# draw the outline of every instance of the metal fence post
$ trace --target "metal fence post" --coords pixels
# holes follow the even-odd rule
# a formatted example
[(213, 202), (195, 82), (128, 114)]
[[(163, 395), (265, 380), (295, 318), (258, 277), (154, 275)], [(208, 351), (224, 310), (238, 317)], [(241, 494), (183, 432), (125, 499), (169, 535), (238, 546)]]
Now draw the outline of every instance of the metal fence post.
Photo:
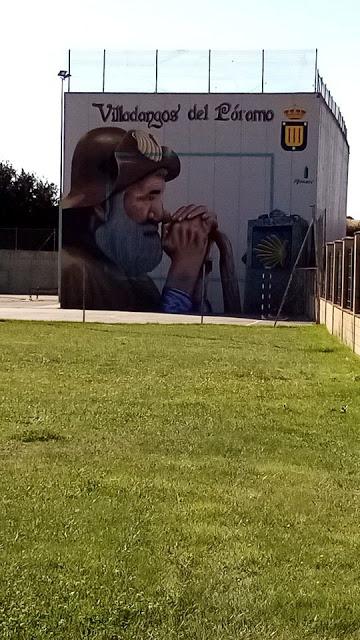
[(69, 75), (67, 79), (68, 81), (68, 86), (67, 88), (69, 93), (70, 91), (70, 87), (71, 69), (71, 51), (69, 48), (68, 53), (68, 69)]
[(155, 54), (155, 93), (159, 92), (158, 91), (158, 49), (156, 49)]
[(86, 277), (85, 264), (83, 261), (82, 266), (82, 322), (85, 323), (86, 317), (85, 319), (86, 303)]
[(201, 324), (205, 323), (204, 322), (204, 308), (205, 288), (205, 259), (202, 268), (202, 273), (201, 292), (201, 306), (200, 310), (201, 314)]
[(103, 53), (103, 65), (102, 82), (102, 92), (105, 92), (105, 82), (106, 64), (106, 51), (104, 48)]
[(354, 235), (354, 252), (353, 275), (353, 351), (356, 352), (356, 317), (360, 310), (360, 233), (356, 232)]
[(208, 56), (208, 92), (210, 95), (211, 91), (211, 49), (209, 49)]

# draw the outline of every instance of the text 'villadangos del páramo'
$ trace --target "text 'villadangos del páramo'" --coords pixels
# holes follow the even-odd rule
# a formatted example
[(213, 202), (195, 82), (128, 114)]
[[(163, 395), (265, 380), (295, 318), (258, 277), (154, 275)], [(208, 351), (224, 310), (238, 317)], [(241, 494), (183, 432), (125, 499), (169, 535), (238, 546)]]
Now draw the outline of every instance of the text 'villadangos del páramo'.
[[(103, 123), (121, 123), (125, 122), (136, 123), (145, 123), (148, 128), (155, 128), (160, 129), (164, 124), (176, 122), (180, 119), (182, 105), (178, 104), (176, 108), (162, 109), (151, 109), (147, 110), (140, 107), (138, 105), (133, 108), (125, 108), (122, 104), (102, 103), (92, 103), (92, 107), (96, 108)], [(243, 122), (264, 123), (272, 121), (275, 115), (273, 109), (244, 109), (238, 104), (233, 105), (227, 102), (223, 102), (211, 109), (208, 104), (201, 105), (195, 104), (189, 109), (184, 109), (184, 117), (190, 121), (205, 121), (212, 120), (222, 122)]]

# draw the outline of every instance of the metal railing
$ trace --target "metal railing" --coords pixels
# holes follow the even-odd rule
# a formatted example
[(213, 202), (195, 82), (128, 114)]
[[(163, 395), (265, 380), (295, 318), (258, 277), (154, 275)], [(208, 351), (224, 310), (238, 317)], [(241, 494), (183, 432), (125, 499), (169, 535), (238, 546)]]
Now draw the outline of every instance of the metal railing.
[(315, 92), (321, 94), (329, 108), (335, 117), (345, 137), (347, 138), (347, 128), (343, 117), (340, 110), (323, 79), (317, 69), (316, 75)]
[(352, 237), (346, 237), (341, 240), (327, 243), (326, 248), (325, 285), (321, 295), (331, 303), (355, 314), (360, 314), (360, 231)]

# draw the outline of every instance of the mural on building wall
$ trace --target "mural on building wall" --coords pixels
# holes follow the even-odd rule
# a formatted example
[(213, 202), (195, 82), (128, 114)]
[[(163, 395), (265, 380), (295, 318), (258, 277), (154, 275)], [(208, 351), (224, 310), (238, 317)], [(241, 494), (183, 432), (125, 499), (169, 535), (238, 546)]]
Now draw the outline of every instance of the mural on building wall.
[[(225, 312), (238, 314), (241, 310), (240, 299), (235, 272), (231, 243), (219, 227), (216, 215), (203, 205), (187, 203), (171, 212), (165, 209), (163, 199), (166, 183), (177, 178), (181, 170), (181, 164), (176, 152), (159, 144), (153, 135), (143, 130), (130, 130), (109, 127), (93, 129), (83, 136), (76, 147), (72, 161), (71, 190), (61, 203), (64, 211), (61, 300), (63, 308), (81, 308), (85, 301), (86, 308), (95, 309), (140, 310), (180, 313), (199, 312), (201, 303), (211, 312), (210, 302), (203, 295), (203, 288), (211, 267), (208, 257), (213, 243), (219, 248), (221, 281)], [(170, 258), (170, 265), (164, 287), (160, 291), (149, 275), (161, 262), (164, 252)]]
[[(198, 96), (167, 97), (155, 96), (156, 106), (144, 107), (145, 95), (137, 105), (129, 98), (130, 106), (96, 96), (68, 94), (67, 100), (76, 107), (65, 113), (65, 187), (62, 208), (61, 307), (176, 313), (274, 314), (307, 226), (308, 202), (313, 196), (313, 182), (310, 178), (313, 152), (308, 140), (308, 122), (292, 122), (305, 117), (305, 108), (285, 108), (265, 96), (257, 97), (263, 104), (242, 106), (234, 97), (209, 96), (201, 105)], [(292, 150), (308, 153), (308, 158), (295, 161)], [(87, 117), (81, 118), (81, 104), (88, 111)], [(85, 129), (83, 121), (100, 126)]]

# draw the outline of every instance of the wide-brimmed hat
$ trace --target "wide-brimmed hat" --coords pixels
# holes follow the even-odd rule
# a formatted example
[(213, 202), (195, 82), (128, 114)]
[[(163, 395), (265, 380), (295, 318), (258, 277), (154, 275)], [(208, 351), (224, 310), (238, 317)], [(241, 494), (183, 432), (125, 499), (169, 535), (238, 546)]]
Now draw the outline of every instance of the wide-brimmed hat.
[(180, 161), (176, 153), (168, 148), (160, 146), (152, 134), (141, 130), (132, 130), (126, 131), (117, 127), (101, 127), (89, 131), (78, 141), (72, 159), (70, 192), (63, 198), (61, 204), (63, 209), (96, 206), (103, 202), (113, 193), (122, 191), (132, 184), (148, 175), (164, 169), (164, 179), (169, 182), (178, 176), (180, 172)]

